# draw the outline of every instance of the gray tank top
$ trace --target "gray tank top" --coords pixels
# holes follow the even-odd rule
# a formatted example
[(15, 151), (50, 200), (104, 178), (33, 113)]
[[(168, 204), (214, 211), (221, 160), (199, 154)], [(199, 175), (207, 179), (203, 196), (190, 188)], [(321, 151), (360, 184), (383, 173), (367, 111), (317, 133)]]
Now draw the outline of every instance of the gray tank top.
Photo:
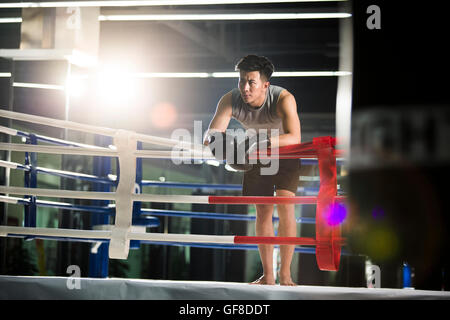
[(269, 136), (272, 129), (278, 129), (280, 134), (284, 133), (282, 124), (282, 120), (277, 114), (276, 108), (279, 97), (284, 88), (278, 86), (270, 85), (268, 89), (265, 101), (261, 107), (257, 108), (252, 108), (243, 101), (238, 88), (232, 89), (232, 117), (241, 123), (246, 130), (253, 129), (257, 131), (260, 129), (267, 129)]

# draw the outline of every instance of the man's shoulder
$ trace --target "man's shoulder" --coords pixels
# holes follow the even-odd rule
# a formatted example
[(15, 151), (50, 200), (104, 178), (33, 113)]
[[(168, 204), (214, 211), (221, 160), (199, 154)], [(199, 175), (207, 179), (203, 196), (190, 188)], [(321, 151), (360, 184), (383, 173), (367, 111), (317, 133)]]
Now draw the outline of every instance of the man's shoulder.
[(230, 108), (229, 109), (233, 108), (232, 107), (232, 91), (229, 91), (220, 98), (218, 104), (218, 108), (222, 110)]
[(295, 98), (292, 93), (290, 93), (287, 89), (280, 87), (279, 88), (283, 89), (279, 92), (278, 103), (278, 104), (283, 103), (294, 100), (295, 102)]
[(289, 113), (290, 110), (297, 110), (297, 107), (295, 98), (293, 94), (291, 93), (286, 89), (284, 89), (280, 94), (277, 103), (277, 112), (279, 116)]
[(222, 96), (222, 100), (223, 99), (228, 102), (228, 103), (234, 107), (236, 107), (242, 103), (241, 96), (239, 88), (234, 88), (228, 92), (224, 95)]
[(287, 90), (283, 87), (276, 85), (270, 84), (269, 89), (272, 93), (276, 93), (280, 94), (285, 91)]
[(239, 93), (239, 89), (234, 88), (234, 89), (231, 90), (224, 94), (221, 98), (221, 100), (225, 99), (231, 101), (231, 99), (232, 99)]
[(222, 96), (220, 99), (221, 100), (231, 100), (232, 94), (233, 94), (233, 90), (232, 90), (228, 92), (223, 95)]
[(277, 85), (270, 84), (269, 88), (272, 90), (277, 90), (281, 91), (286, 90), (285, 88)]

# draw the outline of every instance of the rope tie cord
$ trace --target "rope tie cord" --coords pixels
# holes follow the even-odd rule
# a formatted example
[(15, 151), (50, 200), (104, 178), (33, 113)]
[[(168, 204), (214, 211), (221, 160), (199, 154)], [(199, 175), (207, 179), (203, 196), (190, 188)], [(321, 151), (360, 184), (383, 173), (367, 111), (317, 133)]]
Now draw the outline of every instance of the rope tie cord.
[(128, 236), (131, 231), (132, 221), (133, 201), (132, 194), (134, 193), (136, 177), (136, 159), (135, 152), (137, 148), (137, 142), (136, 135), (132, 132), (124, 130), (118, 130), (114, 138), (114, 143), (117, 149), (120, 172), (120, 179), (115, 194), (116, 210), (115, 223), (111, 233), (111, 239), (109, 249), (109, 257), (113, 259), (127, 259), (129, 251), (130, 241)]
[(331, 220), (332, 208), (335, 204), (335, 198), (337, 194), (336, 148), (335, 150), (336, 139), (331, 137), (320, 137), (318, 138), (313, 138), (313, 144), (316, 148), (319, 166), (320, 184), (316, 208), (316, 239), (317, 243), (316, 250), (316, 260), (320, 270), (337, 271), (339, 267), (341, 252), (341, 244), (333, 239), (341, 239), (341, 223), (334, 224)]

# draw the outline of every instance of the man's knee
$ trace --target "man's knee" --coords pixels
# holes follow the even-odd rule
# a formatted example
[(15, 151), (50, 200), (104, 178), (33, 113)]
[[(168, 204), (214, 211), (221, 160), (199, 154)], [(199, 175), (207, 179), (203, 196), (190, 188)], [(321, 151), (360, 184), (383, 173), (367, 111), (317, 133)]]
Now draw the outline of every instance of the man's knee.
[(288, 214), (292, 214), (295, 210), (295, 208), (293, 204), (279, 204), (277, 208), (278, 215)]
[[(281, 220), (284, 216), (288, 215), (292, 215), (295, 211), (295, 209), (294, 204), (278, 204), (277, 207), (277, 211), (280, 218)], [(283, 189), (280, 189), (276, 191), (276, 195), (282, 197), (294, 197), (295, 195), (296, 194), (291, 191)]]
[(255, 205), (256, 209), (256, 212), (259, 213), (272, 213), (273, 211), (273, 204), (257, 204)]
[(256, 205), (256, 211), (257, 219), (264, 220), (270, 220), (271, 221), (273, 213), (273, 205)]
[(289, 191), (291, 190), (283, 189), (279, 189), (277, 190), (276, 191), (276, 196), (281, 196), (285, 197), (285, 196), (289, 197), (293, 197), (295, 196), (295, 192)]

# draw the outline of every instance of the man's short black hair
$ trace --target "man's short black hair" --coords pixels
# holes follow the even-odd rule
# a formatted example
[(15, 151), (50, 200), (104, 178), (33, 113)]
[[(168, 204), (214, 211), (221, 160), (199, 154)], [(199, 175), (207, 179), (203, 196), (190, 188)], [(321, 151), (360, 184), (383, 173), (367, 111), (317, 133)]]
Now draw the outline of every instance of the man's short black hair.
[(271, 61), (267, 58), (263, 56), (252, 55), (248, 55), (244, 57), (236, 64), (235, 69), (237, 71), (244, 71), (248, 72), (255, 71), (259, 71), (261, 75), (265, 77), (268, 82), (274, 71), (274, 66)]

